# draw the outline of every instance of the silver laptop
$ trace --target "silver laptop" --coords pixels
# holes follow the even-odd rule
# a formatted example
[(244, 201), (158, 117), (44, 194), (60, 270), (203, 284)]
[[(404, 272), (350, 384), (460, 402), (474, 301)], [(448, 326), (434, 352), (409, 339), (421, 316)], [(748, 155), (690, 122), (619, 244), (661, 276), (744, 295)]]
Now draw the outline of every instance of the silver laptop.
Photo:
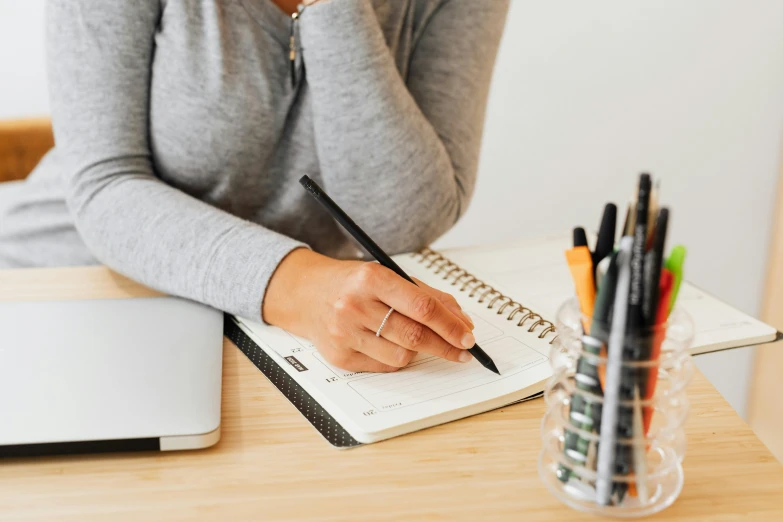
[(223, 316), (221, 312), (189, 301), (169, 297), (159, 298), (41, 302), (0, 302), (0, 456), (9, 457), (56, 454), (144, 450), (181, 450), (203, 448), (215, 444), (220, 436)]

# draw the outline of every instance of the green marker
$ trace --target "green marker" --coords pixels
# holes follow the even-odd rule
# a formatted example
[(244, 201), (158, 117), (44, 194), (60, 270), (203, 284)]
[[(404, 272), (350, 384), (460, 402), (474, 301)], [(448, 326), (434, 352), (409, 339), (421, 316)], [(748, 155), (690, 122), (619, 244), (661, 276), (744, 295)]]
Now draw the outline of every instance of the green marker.
[(687, 251), (684, 245), (678, 245), (673, 248), (671, 253), (665, 263), (665, 268), (671, 272), (673, 276), (673, 282), (671, 294), (671, 299), (669, 307), (669, 313), (671, 313), (677, 298), (679, 289), (683, 278), (683, 267)]

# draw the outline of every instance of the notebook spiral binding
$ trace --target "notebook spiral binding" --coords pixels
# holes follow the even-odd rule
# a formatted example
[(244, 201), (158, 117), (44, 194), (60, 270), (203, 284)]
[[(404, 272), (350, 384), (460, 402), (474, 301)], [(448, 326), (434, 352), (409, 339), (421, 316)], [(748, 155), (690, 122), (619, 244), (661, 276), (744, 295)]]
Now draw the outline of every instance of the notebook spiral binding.
[(517, 327), (527, 327), (527, 332), (532, 333), (538, 332), (538, 339), (545, 339), (548, 335), (553, 334), (548, 344), (553, 344), (557, 337), (555, 325), (530, 309), (508, 297), (484, 282), (480, 280), (440, 253), (426, 247), (415, 255), (419, 263), (426, 264), (426, 268), (433, 270), (436, 275), (442, 274), (442, 279), (449, 282), (461, 292), (468, 292), (468, 298), (476, 298), (478, 303), (487, 303), (487, 308), (492, 310), (497, 306), (497, 315), (505, 314), (508, 321), (517, 320)]

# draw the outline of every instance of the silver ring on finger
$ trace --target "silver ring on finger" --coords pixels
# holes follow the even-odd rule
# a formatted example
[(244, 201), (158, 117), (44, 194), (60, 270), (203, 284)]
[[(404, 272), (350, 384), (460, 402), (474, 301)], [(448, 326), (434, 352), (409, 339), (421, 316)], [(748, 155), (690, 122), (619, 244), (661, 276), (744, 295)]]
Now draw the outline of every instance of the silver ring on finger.
[(394, 309), (390, 307), (389, 311), (386, 314), (377, 331), (376, 332), (376, 337), (380, 337), (382, 331), (386, 324)]

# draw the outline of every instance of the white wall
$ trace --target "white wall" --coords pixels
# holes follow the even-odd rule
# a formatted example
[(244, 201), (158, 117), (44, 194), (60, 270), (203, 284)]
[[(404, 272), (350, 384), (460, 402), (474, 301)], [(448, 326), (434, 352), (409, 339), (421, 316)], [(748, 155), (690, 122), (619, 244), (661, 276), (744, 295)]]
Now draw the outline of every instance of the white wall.
[(46, 115), (49, 111), (46, 84), (46, 73), (44, 65), (44, 30), (43, 26), (44, 0), (0, 0), (0, 118), (8, 118), (32, 115)]
[[(463, 245), (563, 232), (576, 225), (597, 228), (604, 202), (611, 200), (624, 205), (630, 197), (637, 173), (647, 170), (662, 179), (662, 198), (674, 211), (670, 240), (688, 245), (687, 278), (750, 314), (759, 312), (781, 140), (783, 108), (783, 2), (777, 0), (745, 2), (726, 0), (631, 2), (623, 0), (581, 2), (512, 0), (512, 7), (494, 81), (477, 192), (465, 218), (441, 241), (442, 245)], [(743, 417), (753, 353), (748, 349), (697, 357), (698, 365)]]
[[(445, 246), (487, 243), (565, 231), (576, 225), (596, 227), (604, 201), (611, 200), (621, 204), (629, 199), (636, 174), (644, 169), (663, 179), (662, 199), (673, 208), (672, 241), (685, 243), (690, 250), (686, 273), (692, 281), (746, 311), (756, 315), (762, 289), (783, 116), (783, 1), (706, 0), (641, 2), (610, 0), (585, 2), (513, 0), (491, 97), (479, 185), (468, 215), (438, 244)], [(0, 117), (47, 113), (42, 41), (42, 0), (0, 0)], [(698, 357), (698, 365), (743, 415), (752, 356), (750, 349)]]

